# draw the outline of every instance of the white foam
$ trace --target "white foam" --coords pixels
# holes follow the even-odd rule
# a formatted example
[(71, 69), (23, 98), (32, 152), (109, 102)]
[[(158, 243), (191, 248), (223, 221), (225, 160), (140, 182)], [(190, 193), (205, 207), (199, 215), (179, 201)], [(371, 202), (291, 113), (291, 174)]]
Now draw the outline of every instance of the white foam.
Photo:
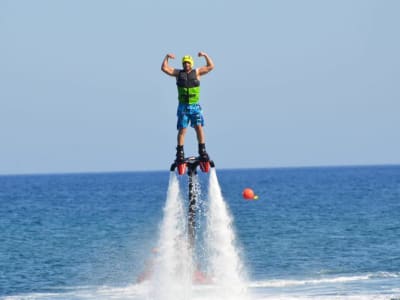
[(160, 236), (157, 249), (158, 251), (154, 265), (153, 275), (150, 282), (149, 298), (157, 300), (162, 299), (169, 300), (190, 299), (192, 275), (193, 271), (192, 265), (192, 257), (190, 249), (188, 245), (188, 237), (186, 227), (186, 217), (184, 211), (183, 199), (180, 194), (179, 183), (174, 172), (170, 172), (170, 177), (166, 203), (164, 209), (164, 215), (160, 230)]
[(315, 284), (334, 283), (341, 283), (354, 281), (365, 280), (369, 279), (369, 275), (364, 275), (360, 276), (355, 276), (328, 278), (315, 279), (295, 280), (274, 280), (258, 281), (250, 283), (250, 287), (285, 287), (305, 285)]
[(263, 288), (272, 287), (270, 288), (279, 287), (286, 287), (295, 286), (310, 285), (325, 284), (338, 283), (342, 283), (360, 281), (364, 281), (372, 279), (387, 278), (398, 278), (400, 277), (399, 273), (381, 272), (375, 273), (369, 273), (361, 275), (345, 276), (329, 277), (314, 279), (306, 279), (296, 280), (284, 279), (280, 280), (276, 279), (269, 280), (257, 281), (252, 282), (249, 286), (253, 288), (259, 287)]
[(218, 296), (224, 299), (244, 299), (248, 296), (247, 285), (244, 278), (246, 277), (244, 267), (239, 255), (236, 244), (236, 238), (233, 226), (233, 219), (223, 198), (217, 177), (215, 169), (210, 169), (209, 190), (208, 194), (209, 200), (209, 205), (207, 213), (207, 227), (205, 239), (208, 251), (209, 265), (209, 271), (212, 276), (213, 282), (218, 288)]
[[(210, 276), (207, 280), (207, 284), (200, 286), (196, 285), (193, 276), (195, 270), (194, 265), (194, 256), (196, 251), (189, 247), (187, 228), (187, 216), (184, 210), (184, 200), (181, 195), (179, 183), (175, 173), (171, 172), (163, 219), (160, 229), (160, 234), (158, 246), (159, 253), (155, 261), (153, 273), (149, 286), (148, 299), (158, 300), (181, 299), (205, 299), (209, 300), (218, 299), (247, 300), (248, 296), (247, 284), (244, 279), (245, 275), (244, 268), (236, 246), (236, 237), (233, 228), (233, 219), (223, 198), (215, 170), (211, 169), (209, 176), (208, 205), (205, 215), (207, 224), (204, 233), (206, 274)], [(198, 184), (197, 177), (194, 182)], [(197, 191), (202, 190), (198, 186)]]
[[(290, 286), (286, 289), (278, 292), (266, 289), (261, 290), (259, 293), (252, 293), (251, 298), (247, 295), (242, 297), (226, 298), (221, 298), (219, 287), (215, 285), (212, 284), (208, 285), (193, 285), (190, 297), (186, 298), (188, 300), (218, 300), (222, 299), (253, 300), (400, 300), (399, 289), (392, 290), (390, 294), (387, 293), (383, 294), (373, 291), (355, 294), (350, 291), (346, 291), (343, 295), (344, 290), (339, 291), (342, 293), (332, 294), (305, 294), (301, 292), (294, 292)], [(131, 285), (126, 287), (92, 286), (66, 288), (65, 292), (55, 293), (35, 293), (3, 297), (2, 300), (71, 300), (69, 299), (84, 300), (149, 300), (149, 293), (151, 282), (143, 282), (143, 283)], [(255, 288), (260, 282), (254, 282), (249, 285)], [(162, 297), (155, 300), (162, 300), (167, 298)], [(183, 297), (176, 295), (178, 300)], [(356, 280), (355, 276), (348, 276)]]

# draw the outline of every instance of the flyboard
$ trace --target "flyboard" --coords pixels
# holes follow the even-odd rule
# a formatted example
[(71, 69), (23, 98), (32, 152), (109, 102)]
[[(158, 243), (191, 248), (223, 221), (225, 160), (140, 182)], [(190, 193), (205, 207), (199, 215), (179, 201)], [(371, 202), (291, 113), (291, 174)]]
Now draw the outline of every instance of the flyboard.
[(187, 169), (188, 181), (188, 198), (189, 202), (188, 209), (188, 230), (190, 246), (193, 247), (195, 238), (196, 212), (196, 203), (198, 195), (195, 189), (195, 180), (194, 178), (197, 174), (197, 168), (200, 167), (201, 172), (208, 173), (210, 169), (215, 167), (214, 161), (210, 160), (205, 161), (198, 157), (193, 156), (185, 158), (181, 163), (176, 161), (171, 165), (170, 170), (172, 172), (177, 171), (179, 175), (184, 175)]

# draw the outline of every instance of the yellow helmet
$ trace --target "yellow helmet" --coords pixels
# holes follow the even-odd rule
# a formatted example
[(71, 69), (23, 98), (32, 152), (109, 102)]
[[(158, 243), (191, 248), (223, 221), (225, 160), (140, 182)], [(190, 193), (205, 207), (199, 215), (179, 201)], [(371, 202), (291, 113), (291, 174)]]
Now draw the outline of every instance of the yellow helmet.
[(186, 63), (184, 62), (189, 62), (191, 65), (192, 68), (194, 64), (193, 58), (191, 56), (187, 55), (185, 55), (182, 59), (182, 64)]

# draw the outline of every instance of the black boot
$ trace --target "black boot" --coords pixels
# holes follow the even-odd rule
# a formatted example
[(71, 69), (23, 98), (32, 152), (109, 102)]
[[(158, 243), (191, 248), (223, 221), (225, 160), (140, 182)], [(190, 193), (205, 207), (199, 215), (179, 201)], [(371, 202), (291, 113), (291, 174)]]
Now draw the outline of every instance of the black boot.
[(184, 150), (182, 145), (178, 145), (176, 148), (177, 152), (176, 153), (176, 161), (177, 163), (181, 163), (184, 162), (185, 157), (184, 154)]
[(199, 152), (200, 160), (204, 162), (208, 162), (210, 160), (209, 157), (208, 153), (206, 152), (205, 145), (204, 143), (200, 144), (199, 145)]

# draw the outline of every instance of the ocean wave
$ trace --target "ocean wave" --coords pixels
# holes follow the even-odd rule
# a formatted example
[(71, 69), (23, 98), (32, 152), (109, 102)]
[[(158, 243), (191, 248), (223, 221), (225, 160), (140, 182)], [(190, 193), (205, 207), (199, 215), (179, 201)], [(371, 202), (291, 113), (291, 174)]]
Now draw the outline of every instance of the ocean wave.
[(0, 300), (53, 300), (57, 299), (62, 300), (76, 299), (95, 300), (113, 300), (111, 299), (120, 300), (141, 300), (145, 299), (143, 295), (146, 295), (147, 288), (147, 284), (142, 283), (140, 284), (134, 284), (122, 287), (100, 286), (83, 286), (65, 287), (59, 288), (57, 292), (51, 293), (33, 293), (18, 295), (13, 295), (2, 297), (0, 295)]
[(370, 274), (371, 278), (400, 278), (400, 272), (378, 272), (376, 273)]
[[(387, 290), (382, 295), (381, 291), (369, 290), (368, 294), (359, 294), (361, 291), (357, 289), (341, 290), (342, 294), (338, 295), (331, 294), (332, 290), (327, 286), (321, 288), (321, 286), (348, 283), (355, 283), (368, 284), (368, 280), (384, 280), (388, 279), (397, 281), (400, 277), (400, 272), (376, 272), (371, 273), (343, 276), (317, 278), (295, 279), (276, 279), (256, 281), (252, 281), (247, 284), (250, 289), (264, 288), (267, 290), (260, 290), (260, 292), (256, 292), (252, 300), (267, 300), (271, 299), (278, 300), (289, 300), (293, 299), (300, 300), (341, 300), (345, 299), (352, 300), (366, 300), (371, 299), (378, 300), (400, 300), (400, 289), (394, 288)], [(148, 299), (148, 282), (117, 287), (109, 286), (84, 286), (64, 287), (54, 288), (55, 292), (41, 293), (32, 293), (20, 295), (12, 295), (1, 298), (3, 300), (60, 300), (79, 299), (94, 300), (141, 300)], [(193, 300), (201, 299), (210, 300), (214, 300), (213, 289), (216, 288), (212, 285), (195, 285), (193, 291)], [(272, 290), (267, 289), (272, 289), (277, 288), (281, 289), (278, 294)]]
[[(256, 293), (249, 297), (237, 298), (237, 300), (339, 300), (400, 300), (399, 289), (393, 290), (389, 293), (381, 293), (376, 291), (362, 292), (353, 290), (341, 291), (341, 294), (327, 293), (304, 291), (298, 290), (295, 293), (291, 287), (310, 284), (339, 283), (367, 280), (372, 277), (389, 278), (396, 278), (400, 277), (400, 273), (393, 273), (382, 272), (378, 273), (356, 276), (342, 276), (329, 278), (298, 280), (275, 280), (251, 282), (248, 287), (262, 287), (264, 288), (289, 287), (289, 290), (276, 292), (265, 290)], [(8, 296), (0, 299), (5, 300), (68, 300), (72, 299), (79, 300), (144, 300), (148, 299), (148, 283), (140, 283), (122, 287), (100, 286), (81, 286), (64, 288), (64, 292), (54, 293), (35, 293), (20, 295)], [(214, 300), (221, 299), (213, 293), (214, 285), (199, 285), (194, 288), (191, 300)]]
[(389, 278), (400, 278), (400, 273), (384, 272), (379, 272), (375, 273), (371, 273), (359, 275), (344, 276), (332, 277), (316, 278), (300, 279), (277, 279), (257, 281), (250, 283), (249, 287), (258, 288), (262, 288), (266, 287), (273, 288), (307, 285), (327, 284), (332, 283), (343, 283), (357, 281), (363, 281), (372, 279)]

